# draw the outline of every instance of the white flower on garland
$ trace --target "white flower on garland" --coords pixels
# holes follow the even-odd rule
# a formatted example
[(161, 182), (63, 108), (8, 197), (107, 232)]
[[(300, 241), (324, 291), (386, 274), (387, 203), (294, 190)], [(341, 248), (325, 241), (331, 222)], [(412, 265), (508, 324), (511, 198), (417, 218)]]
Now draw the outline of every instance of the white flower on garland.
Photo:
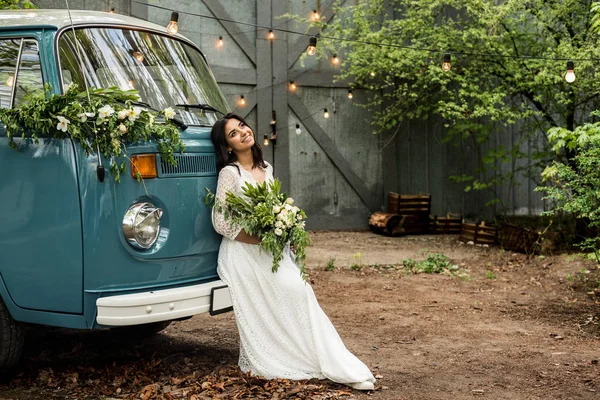
[(149, 118), (149, 125), (152, 126), (154, 124), (155, 120), (155, 118), (153, 114), (148, 114)]
[(165, 109), (164, 108), (164, 112), (163, 110), (166, 119), (172, 119), (175, 117), (176, 113), (172, 107), (169, 107)]
[(138, 107), (134, 107), (133, 109), (129, 110), (129, 114), (128, 116), (130, 121), (134, 122), (139, 116), (142, 110), (142, 109)]
[(67, 132), (68, 128), (69, 123), (70, 125), (70, 120), (66, 119), (66, 118), (61, 116), (57, 116), (57, 118), (59, 121), (59, 122), (56, 127), (56, 129), (65, 132)]
[(82, 122), (86, 122), (88, 118), (91, 118), (95, 116), (95, 114), (93, 113), (81, 113), (77, 114), (77, 117), (80, 118), (81, 123)]
[(120, 124), (119, 127), (118, 127), (121, 133), (121, 134), (125, 134), (127, 132), (127, 128), (124, 124)]
[(98, 110), (98, 114), (100, 118), (106, 118), (110, 116), (114, 113), (114, 109), (109, 105), (106, 105), (99, 109)]
[(118, 119), (121, 120), (122, 120), (128, 117), (130, 113), (130, 111), (125, 109), (123, 109), (118, 112)]

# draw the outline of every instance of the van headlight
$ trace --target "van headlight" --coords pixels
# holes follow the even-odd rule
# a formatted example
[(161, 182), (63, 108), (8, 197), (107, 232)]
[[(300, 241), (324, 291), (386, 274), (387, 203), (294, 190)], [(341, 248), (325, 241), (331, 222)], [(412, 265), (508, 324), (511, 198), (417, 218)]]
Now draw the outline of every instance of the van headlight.
[(156, 207), (152, 204), (148, 202), (134, 204), (130, 207), (125, 214), (123, 221), (123, 232), (125, 237), (129, 244), (138, 249), (149, 249), (156, 241), (160, 231), (160, 220), (163, 213), (162, 209)]

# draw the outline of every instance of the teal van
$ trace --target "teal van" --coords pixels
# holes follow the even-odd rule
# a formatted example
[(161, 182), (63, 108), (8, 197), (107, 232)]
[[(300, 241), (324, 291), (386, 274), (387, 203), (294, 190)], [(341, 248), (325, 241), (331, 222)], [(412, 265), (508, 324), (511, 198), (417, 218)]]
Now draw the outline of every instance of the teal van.
[(158, 331), (172, 321), (207, 312), (216, 313), (232, 310), (228, 290), (218, 278), (216, 264), (221, 237), (213, 231), (210, 210), (202, 201), (207, 187), (215, 192), (217, 176), (214, 149), (210, 141), (210, 128), (219, 116), (215, 110), (228, 111), (227, 103), (198, 47), (181, 35), (169, 33), (165, 27), (122, 15), (98, 12), (55, 10), (3, 11), (0, 15), (0, 108), (19, 107), (27, 94), (43, 89), (44, 83), (50, 83), (54, 93), (59, 93), (74, 82), (79, 86), (133, 88), (139, 91), (140, 102), (153, 109), (175, 108), (185, 152), (175, 155), (179, 164), (175, 167), (163, 161), (154, 143), (136, 143), (128, 146), (127, 154), (147, 159), (151, 173), (140, 184), (129, 169), (118, 184), (107, 172), (105, 179), (99, 173), (101, 164), (107, 165), (109, 160), (88, 154), (71, 139), (41, 138), (37, 145), (25, 137), (16, 139), (18, 149), (9, 148), (4, 125), (0, 123), (0, 308), (0, 371), (7, 370), (18, 361), (23, 345), (23, 327), (34, 324), (83, 329), (118, 328), (139, 334)]

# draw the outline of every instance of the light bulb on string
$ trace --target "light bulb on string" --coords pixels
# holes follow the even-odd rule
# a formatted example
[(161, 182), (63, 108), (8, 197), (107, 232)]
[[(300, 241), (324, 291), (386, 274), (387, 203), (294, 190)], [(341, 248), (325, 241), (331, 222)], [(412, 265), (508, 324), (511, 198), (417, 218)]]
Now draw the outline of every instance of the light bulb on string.
[(133, 51), (131, 54), (137, 61), (141, 63), (143, 62), (145, 58), (144, 56), (141, 52), (137, 51)]
[(299, 124), (296, 124), (295, 134), (296, 133), (298, 135), (299, 135), (303, 132), (302, 131)]
[(324, 114), (323, 115), (325, 119), (326, 117), (326, 119), (330, 117), (330, 115), (326, 107), (324, 110)]
[(114, 14), (115, 12), (115, 8), (114, 7), (110, 9), (109, 13)]
[(568, 61), (567, 62), (567, 71), (564, 77), (567, 83), (572, 83), (575, 81), (576, 77), (574, 71), (574, 62), (570, 60)]
[(268, 33), (267, 37), (269, 40), (273, 40), (275, 39), (275, 35), (272, 29), (270, 29)]
[(297, 87), (294, 81), (290, 81), (289, 86), (290, 90), (292, 91), (296, 90), (296, 86)]
[(337, 55), (338, 54), (333, 54), (332, 58), (332, 62), (334, 65), (338, 65), (340, 61)]
[(246, 101), (244, 95), (241, 95), (239, 100), (239, 104), (240, 106), (244, 106), (246, 105)]
[(134, 89), (134, 81), (130, 79), (128, 82), (128, 85), (130, 89)]
[(317, 10), (316, 9), (312, 11), (312, 17), (313, 21), (319, 21), (320, 17), (320, 16)]
[(445, 72), (449, 71), (451, 68), (451, 57), (450, 53), (444, 53), (443, 57), (442, 70)]
[(222, 47), (224, 46), (224, 41), (222, 36), (219, 36), (217, 43), (217, 47), (223, 48)]
[(10, 87), (12, 87), (14, 84), (14, 76), (9, 76), (7, 80), (6, 81), (6, 85)]
[(316, 36), (311, 36), (309, 39), (309, 45), (307, 48), (307, 54), (312, 56), (312, 55), (316, 54), (317, 38)]
[(264, 134), (263, 144), (264, 146), (268, 146), (269, 144), (269, 140), (267, 134)]
[(353, 99), (353, 94), (351, 89), (349, 89), (348, 92), (348, 99)]
[(375, 72), (373, 71), (371, 71), (370, 74), (371, 77), (375, 77)]
[(178, 31), (178, 23), (179, 13), (177, 12), (172, 12), (171, 16), (170, 21), (167, 27), (167, 31), (168, 33), (173, 35), (177, 33)]

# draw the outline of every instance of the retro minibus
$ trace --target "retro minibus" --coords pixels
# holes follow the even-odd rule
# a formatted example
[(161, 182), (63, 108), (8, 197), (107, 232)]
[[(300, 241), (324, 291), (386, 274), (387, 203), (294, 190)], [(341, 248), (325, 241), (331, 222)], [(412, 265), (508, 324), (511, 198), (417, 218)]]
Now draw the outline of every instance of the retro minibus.
[(140, 183), (129, 169), (118, 182), (108, 173), (104, 176), (99, 172), (111, 161), (88, 153), (74, 140), (43, 137), (36, 144), (26, 136), (16, 138), (17, 149), (10, 148), (4, 125), (0, 122), (0, 319), (0, 371), (6, 371), (18, 361), (23, 345), (23, 328), (41, 325), (83, 329), (118, 328), (139, 334), (159, 331), (171, 321), (209, 312), (213, 314), (232, 309), (228, 290), (216, 273), (217, 253), (221, 238), (212, 228), (211, 209), (202, 202), (206, 189), (215, 190), (217, 175), (214, 149), (210, 141), (210, 127), (228, 107), (203, 54), (195, 44), (181, 35), (169, 33), (165, 27), (127, 16), (102, 12), (55, 10), (18, 10), (0, 12), (0, 108), (20, 107), (30, 93), (42, 90), (47, 82), (57, 95), (74, 82), (79, 88), (116, 86), (124, 90), (135, 88), (139, 93), (140, 103), (158, 111), (173, 106), (185, 150), (176, 154), (177, 166), (166, 163), (153, 142), (138, 142), (127, 145), (128, 156), (149, 156), (152, 173)]

